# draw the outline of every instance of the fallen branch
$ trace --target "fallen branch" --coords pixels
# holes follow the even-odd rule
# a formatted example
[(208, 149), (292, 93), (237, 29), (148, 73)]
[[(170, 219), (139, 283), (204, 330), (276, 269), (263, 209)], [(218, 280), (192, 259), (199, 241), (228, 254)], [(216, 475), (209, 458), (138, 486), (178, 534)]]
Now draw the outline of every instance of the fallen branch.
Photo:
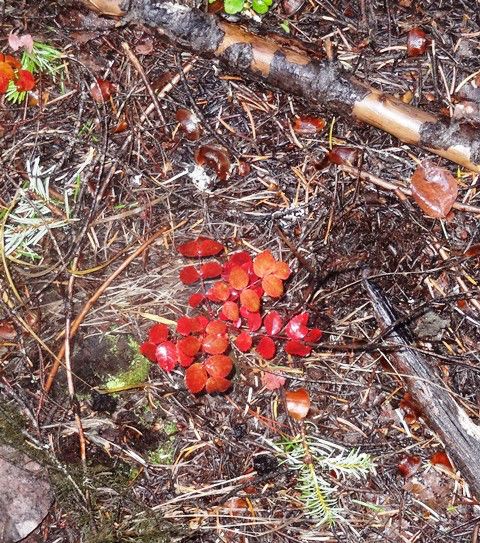
[(431, 113), (420, 110), (374, 88), (353, 76), (338, 63), (313, 58), (308, 50), (280, 36), (276, 39), (261, 36), (196, 9), (184, 6), (173, 1), (157, 0), (80, 0), (83, 4), (106, 15), (121, 16), (150, 25), (177, 46), (208, 58), (217, 57), (228, 69), (249, 77), (257, 79), (286, 92), (306, 98), (311, 104), (325, 108), (333, 113), (352, 117), (391, 134), (405, 143), (417, 145), (474, 171), (480, 172), (480, 136), (478, 130), (467, 124), (446, 121)]
[[(480, 427), (474, 424), (462, 407), (458, 405), (446, 388), (444, 383), (436, 371), (433, 364), (428, 363), (420, 354), (409, 347), (408, 333), (404, 326), (398, 326), (390, 332), (388, 338), (390, 343), (396, 344), (403, 348), (388, 354), (393, 367), (406, 382), (408, 389), (418, 406), (422, 416), (444, 444), (446, 450), (470, 487), (472, 494), (480, 500)], [(375, 284), (368, 280), (364, 280), (364, 285), (370, 298), (380, 330), (384, 331), (394, 324), (397, 320), (392, 306), (387, 298)]]

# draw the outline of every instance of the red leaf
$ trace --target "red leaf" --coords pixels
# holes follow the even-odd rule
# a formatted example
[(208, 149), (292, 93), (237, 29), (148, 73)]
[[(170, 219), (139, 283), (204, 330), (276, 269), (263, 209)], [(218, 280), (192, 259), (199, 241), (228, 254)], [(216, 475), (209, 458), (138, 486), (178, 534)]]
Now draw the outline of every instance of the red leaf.
[(185, 368), (189, 367), (194, 361), (194, 357), (187, 356), (179, 347), (177, 342), (177, 360), (180, 365)]
[(239, 318), (239, 308), (237, 304), (235, 302), (231, 301), (226, 301), (222, 307), (222, 312), (225, 317), (229, 320), (233, 322), (236, 322)]
[(213, 169), (219, 178), (224, 181), (228, 179), (231, 168), (231, 163), (228, 151), (222, 146), (214, 144), (207, 144), (199, 147), (195, 152), (194, 158), (196, 163), (201, 166), (205, 164), (206, 165)]
[(415, 171), (411, 179), (411, 183), (412, 195), (415, 201), (427, 216), (435, 218), (443, 218), (447, 216), (451, 209), (457, 198), (458, 190), (457, 181), (450, 172), (443, 168), (439, 167), (428, 161), (424, 161)]
[(203, 349), (206, 353), (214, 355), (217, 354), (223, 354), (227, 350), (228, 346), (228, 339), (226, 336), (214, 335), (207, 335), (203, 342)]
[(160, 323), (154, 325), (150, 328), (148, 336), (149, 336), (149, 341), (154, 344), (158, 344), (163, 342), (167, 340), (169, 333), (169, 328), (164, 324)]
[(266, 331), (268, 335), (273, 336), (277, 335), (283, 327), (283, 319), (277, 311), (273, 310), (268, 313), (264, 319), (263, 323)]
[(252, 338), (248, 332), (244, 331), (242, 331), (237, 337), (235, 341), (235, 343), (238, 349), (242, 352), (247, 352), (251, 349), (253, 341)]
[(179, 275), (180, 279), (184, 284), (189, 285), (194, 283), (200, 279), (200, 275), (197, 270), (194, 266), (186, 266), (180, 271)]
[(178, 252), (186, 257), (198, 258), (217, 255), (224, 250), (224, 246), (218, 242), (208, 238), (203, 237), (199, 237), (183, 244), (178, 247)]
[(145, 342), (140, 345), (140, 353), (151, 361), (156, 363), (156, 344), (155, 344), (151, 342)]
[(284, 280), (288, 279), (291, 273), (290, 267), (289, 266), (287, 262), (281, 261), (277, 261), (275, 265), (275, 270), (273, 274), (276, 277), (280, 279)]
[(271, 274), (266, 276), (262, 279), (262, 287), (267, 295), (273, 298), (278, 298), (282, 296), (284, 291), (283, 281), (274, 275)]
[(407, 57), (414, 57), (419, 56), (424, 54), (429, 43), (427, 35), (421, 28), (415, 27), (410, 30), (408, 34), (407, 43)]
[[(6, 74), (1, 71), (0, 72), (0, 94), (2, 94), (6, 93), (9, 85), (10, 80)], [(0, 65), (2, 64), (1, 62)]]
[(310, 397), (308, 391), (302, 388), (297, 390), (291, 391), (287, 391), (285, 395), (286, 404), (288, 415), (297, 420), (301, 420), (306, 417), (310, 408)]
[(230, 387), (232, 382), (227, 379), (219, 378), (209, 377), (206, 383), (206, 389), (207, 393), (211, 394), (217, 392), (223, 393), (227, 391)]
[(420, 466), (421, 462), (421, 458), (419, 456), (411, 455), (405, 455), (401, 460), (397, 466), (398, 470), (403, 477), (408, 478), (412, 476), (417, 471)]
[(6, 62), (5, 62), (1, 59), (5, 58), (0, 54), (0, 74), (2, 74), (6, 77), (7, 81), (13, 80), (14, 76), (14, 70), (10, 63)]
[(237, 290), (241, 290), (247, 287), (249, 283), (249, 278), (248, 274), (242, 267), (238, 266), (234, 266), (231, 270), (229, 276), (229, 283), (231, 287)]
[(310, 343), (316, 343), (323, 336), (323, 332), (320, 329), (316, 328), (312, 328), (314, 329), (310, 329), (304, 339), (305, 342)]
[(189, 391), (195, 394), (201, 392), (205, 387), (208, 377), (207, 373), (202, 364), (196, 363), (188, 367), (185, 373), (185, 384)]
[(234, 267), (238, 266), (243, 267), (243, 265), (247, 265), (247, 267), (252, 264), (252, 259), (249, 253), (245, 251), (242, 251), (235, 253), (229, 257), (228, 261), (224, 264), (223, 269), (222, 277), (226, 280), (228, 280), (230, 272)]
[(204, 300), (206, 296), (202, 293), (193, 293), (189, 298), (188, 304), (193, 308), (195, 308), (199, 306)]
[(230, 295), (230, 288), (226, 282), (218, 281), (212, 285), (211, 289), (208, 291), (207, 296), (211, 301), (218, 302), (223, 302), (227, 301)]
[(101, 79), (97, 79), (95, 83), (90, 87), (90, 92), (93, 98), (96, 102), (101, 103), (106, 101), (110, 99), (115, 92), (115, 87), (113, 83), (107, 80)]
[(284, 349), (287, 353), (291, 355), (300, 356), (302, 357), (310, 355), (312, 349), (310, 346), (306, 345), (301, 341), (297, 340), (290, 340), (286, 342)]
[(276, 347), (274, 341), (269, 336), (263, 336), (260, 340), (256, 348), (257, 353), (263, 358), (267, 360), (271, 360), (275, 355), (276, 351)]
[(453, 471), (453, 467), (447, 455), (444, 451), (438, 451), (432, 455), (430, 459), (430, 463), (433, 465), (440, 465), (450, 470), (451, 471)]
[(261, 278), (265, 277), (265, 276), (274, 272), (276, 263), (277, 262), (272, 254), (268, 249), (255, 257), (253, 261), (253, 269), (256, 275)]
[(177, 321), (177, 325), (176, 329), (177, 333), (186, 336), (190, 334), (194, 331), (195, 326), (194, 319), (186, 316), (181, 316)]
[(30, 71), (26, 70), (19, 70), (17, 76), (18, 77), (15, 83), (16, 87), (19, 92), (28, 91), (32, 90), (35, 86), (35, 79), (33, 75)]
[(264, 387), (269, 390), (275, 390), (279, 388), (284, 385), (286, 380), (285, 377), (281, 376), (268, 372), (262, 372), (261, 382)]
[(297, 315), (293, 317), (286, 325), (285, 332), (288, 337), (292, 339), (304, 339), (308, 332), (307, 322), (308, 324), (309, 314), (306, 312)]
[(194, 336), (189, 336), (182, 338), (178, 341), (177, 346), (183, 353), (189, 357), (194, 357), (199, 351), (201, 347), (201, 343), (199, 339)]
[(158, 363), (161, 368), (168, 372), (172, 371), (175, 367), (177, 363), (177, 354), (176, 347), (174, 343), (170, 341), (165, 341), (165, 342), (158, 344), (155, 351), (157, 364)]
[(198, 327), (198, 331), (200, 332), (205, 330), (208, 325), (210, 321), (207, 317), (203, 315), (198, 315), (200, 316), (195, 317), (196, 326)]
[(308, 116), (304, 116), (295, 118), (293, 128), (296, 133), (303, 135), (309, 135), (318, 133), (322, 131), (326, 123), (325, 119), (317, 117)]
[(204, 366), (207, 372), (211, 377), (220, 378), (226, 378), (231, 372), (233, 368), (233, 363), (230, 357), (225, 355), (220, 354), (208, 357), (204, 363)]
[(249, 311), (254, 313), (259, 311), (260, 307), (260, 299), (258, 295), (254, 290), (250, 289), (244, 289), (240, 295), (240, 300), (242, 307), (244, 307)]
[(220, 277), (222, 273), (222, 267), (217, 261), (211, 261), (213, 262), (208, 262), (202, 265), (200, 269), (200, 274), (203, 279), (210, 279)]
[(248, 311), (245, 307), (240, 307), (240, 313), (245, 320), (250, 331), (255, 332), (261, 327), (262, 323), (262, 316), (257, 312), (252, 312)]
[(205, 330), (208, 335), (223, 335), (227, 333), (227, 327), (225, 323), (219, 320), (214, 320), (210, 322), (209, 322), (205, 329)]

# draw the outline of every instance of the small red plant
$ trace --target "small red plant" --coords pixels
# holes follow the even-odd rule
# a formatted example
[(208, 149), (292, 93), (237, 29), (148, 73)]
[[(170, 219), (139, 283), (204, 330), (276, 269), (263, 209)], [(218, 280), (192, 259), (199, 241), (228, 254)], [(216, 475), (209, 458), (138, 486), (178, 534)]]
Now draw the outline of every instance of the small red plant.
[[(195, 265), (188, 265), (181, 269), (179, 275), (182, 283), (189, 286), (199, 284), (199, 291), (190, 295), (188, 303), (193, 314), (178, 317), (175, 335), (163, 324), (155, 324), (149, 331), (148, 339), (140, 347), (141, 353), (169, 373), (179, 365), (185, 368), (185, 384), (189, 391), (195, 394), (205, 391), (210, 393), (227, 391), (231, 385), (229, 378), (234, 367), (230, 351), (235, 348), (244, 353), (254, 350), (263, 360), (272, 360), (277, 356), (279, 344), (283, 344), (286, 354), (296, 356), (307, 356), (312, 352), (312, 347), (322, 336), (321, 330), (308, 327), (309, 313), (303, 312), (287, 319), (275, 310), (269, 310), (265, 307), (271, 299), (278, 299), (284, 294), (284, 282), (289, 278), (291, 271), (287, 263), (276, 259), (270, 251), (265, 251), (254, 257), (244, 250), (223, 258), (219, 255), (225, 252), (225, 246), (209, 238), (200, 237), (178, 246), (179, 253), (185, 257), (195, 259), (216, 257), (220, 260), (208, 260)], [(284, 384), (284, 378), (280, 377), (274, 380), (261, 377), (265, 386), (272, 390)]]
[(7, 55), (0, 53), (0, 94), (3, 94), (7, 92), (10, 82), (13, 82), (19, 92), (32, 90), (35, 85), (35, 80), (31, 72), (26, 70), (22, 69), (20, 61), (15, 57), (11, 55)]

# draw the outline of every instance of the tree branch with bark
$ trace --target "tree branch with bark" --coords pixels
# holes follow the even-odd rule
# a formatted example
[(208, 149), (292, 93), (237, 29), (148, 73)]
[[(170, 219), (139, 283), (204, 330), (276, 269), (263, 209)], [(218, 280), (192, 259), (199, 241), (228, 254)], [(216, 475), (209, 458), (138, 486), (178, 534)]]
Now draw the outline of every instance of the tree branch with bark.
[(207, 58), (217, 58), (230, 70), (243, 76), (255, 79), (288, 93), (305, 98), (313, 105), (338, 115), (348, 116), (389, 133), (403, 142), (421, 147), (476, 172), (480, 172), (480, 132), (467, 123), (445, 120), (433, 114), (411, 106), (394, 97), (374, 88), (351, 74), (338, 62), (315, 58), (308, 50), (281, 36), (261, 36), (240, 26), (226, 22), (213, 15), (171, 1), (159, 0), (80, 0), (84, 5), (105, 15), (122, 17), (152, 26), (176, 46)]

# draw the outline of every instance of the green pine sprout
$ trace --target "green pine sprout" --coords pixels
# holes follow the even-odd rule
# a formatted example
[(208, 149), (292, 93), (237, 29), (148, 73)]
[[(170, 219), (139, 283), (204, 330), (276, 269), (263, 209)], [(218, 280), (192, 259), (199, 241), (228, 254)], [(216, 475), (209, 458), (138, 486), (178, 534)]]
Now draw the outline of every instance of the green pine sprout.
[[(34, 41), (32, 49), (32, 52), (24, 51), (21, 60), (21, 69), (29, 71), (33, 74), (40, 73), (47, 73), (56, 81), (57, 76), (62, 77), (65, 69), (61, 61), (62, 55), (61, 51), (45, 43)], [(18, 91), (13, 81), (10, 81), (6, 94), (6, 99), (13, 104), (19, 104), (24, 102), (28, 93), (25, 91)]]
[[(340, 481), (347, 478), (361, 479), (374, 470), (374, 462), (368, 454), (360, 452), (356, 449), (349, 450), (337, 444), (312, 436), (306, 435), (305, 437), (299, 436), (289, 440), (285, 439), (275, 443), (268, 441), (269, 444), (281, 458), (281, 463), (286, 464), (292, 469), (298, 471), (297, 489), (300, 495), (300, 500), (303, 504), (307, 515), (318, 525), (331, 525), (344, 519), (344, 511), (339, 505), (335, 495), (336, 487), (332, 485), (326, 476), (332, 470)], [(308, 454), (308, 463), (305, 459)]]

